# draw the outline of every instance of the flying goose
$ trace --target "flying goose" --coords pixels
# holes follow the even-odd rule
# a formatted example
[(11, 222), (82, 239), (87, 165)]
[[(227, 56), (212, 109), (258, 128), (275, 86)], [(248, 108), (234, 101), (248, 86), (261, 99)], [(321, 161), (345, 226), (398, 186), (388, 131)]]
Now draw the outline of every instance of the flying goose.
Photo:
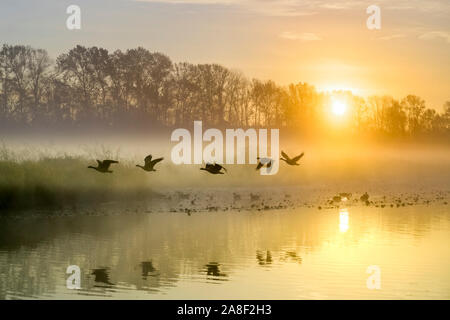
[(259, 157), (257, 158), (258, 162), (256, 169), (257, 170), (258, 170), (265, 166), (268, 168), (271, 168), (273, 161), (272, 159), (268, 158), (259, 158)]
[(154, 168), (155, 165), (159, 162), (163, 160), (164, 158), (160, 157), (162, 158), (153, 159), (152, 161), (152, 155), (148, 155), (144, 160), (145, 163), (144, 166), (138, 165), (135, 166), (141, 168), (144, 170), (149, 172), (153, 171), (157, 171)]
[(303, 151), (300, 155), (299, 155), (291, 159), (285, 152), (281, 151), (282, 158), (279, 159), (282, 160), (286, 162), (288, 164), (294, 166), (294, 165), (298, 166), (299, 164), (297, 163), (304, 155)]
[(92, 166), (88, 166), (88, 168), (94, 169), (98, 171), (98, 172), (107, 173), (111, 173), (114, 171), (109, 170), (110, 165), (113, 164), (119, 163), (118, 161), (112, 160), (107, 160), (99, 161), (101, 160), (96, 160), (98, 164), (98, 166), (96, 167)]
[(225, 173), (221, 172), (221, 169), (224, 169), (225, 172), (227, 172), (226, 168), (225, 168), (219, 164), (215, 164), (207, 163), (205, 166), (205, 168), (200, 168), (200, 170), (204, 170), (207, 171), (212, 174), (223, 174)]

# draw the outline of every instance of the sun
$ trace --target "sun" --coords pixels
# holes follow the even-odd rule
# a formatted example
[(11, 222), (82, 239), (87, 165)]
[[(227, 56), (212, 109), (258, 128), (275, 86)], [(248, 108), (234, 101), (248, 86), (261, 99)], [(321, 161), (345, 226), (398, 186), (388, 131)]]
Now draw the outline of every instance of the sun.
[(333, 101), (332, 106), (332, 110), (333, 114), (338, 115), (336, 116), (341, 116), (345, 114), (347, 110), (347, 106), (344, 102), (335, 100), (337, 101)]

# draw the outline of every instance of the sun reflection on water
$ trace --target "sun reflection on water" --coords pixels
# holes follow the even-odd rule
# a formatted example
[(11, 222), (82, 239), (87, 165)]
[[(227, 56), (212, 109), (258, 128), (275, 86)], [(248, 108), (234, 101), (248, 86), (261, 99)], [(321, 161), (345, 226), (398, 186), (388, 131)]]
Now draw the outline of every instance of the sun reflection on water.
[(347, 209), (341, 209), (339, 215), (339, 229), (341, 233), (345, 233), (349, 228), (349, 214)]

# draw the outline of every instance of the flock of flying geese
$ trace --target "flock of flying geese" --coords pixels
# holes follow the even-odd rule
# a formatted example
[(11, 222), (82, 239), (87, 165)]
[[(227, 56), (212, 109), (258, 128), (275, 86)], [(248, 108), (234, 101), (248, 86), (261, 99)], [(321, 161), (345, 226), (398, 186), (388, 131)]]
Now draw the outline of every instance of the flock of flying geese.
[[(110, 169), (111, 164), (116, 164), (120, 162), (113, 160), (96, 160), (98, 164), (97, 167), (91, 166), (87, 167), (102, 173), (110, 173), (114, 172)], [(164, 159), (163, 157), (154, 159), (152, 159), (152, 155), (148, 155), (144, 160), (144, 165), (137, 165), (135, 166), (141, 168), (147, 172), (156, 171), (154, 168), (156, 164), (160, 162)], [(226, 168), (219, 164), (215, 163), (206, 163), (205, 167), (200, 169), (208, 172), (211, 174), (224, 174), (224, 172), (227, 172)], [(304, 156), (304, 152), (294, 158), (290, 158), (285, 152), (281, 151), (281, 156), (283, 156), (279, 159), (285, 161), (288, 165), (295, 166), (299, 165), (298, 161)], [(269, 158), (261, 158), (257, 157), (258, 162), (257, 165), (256, 170), (259, 170), (263, 167), (271, 168), (273, 160)]]

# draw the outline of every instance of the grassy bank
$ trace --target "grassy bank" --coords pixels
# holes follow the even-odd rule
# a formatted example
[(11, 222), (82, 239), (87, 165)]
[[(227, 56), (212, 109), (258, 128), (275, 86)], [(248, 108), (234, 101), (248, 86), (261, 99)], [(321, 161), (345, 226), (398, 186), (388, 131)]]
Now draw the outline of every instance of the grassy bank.
[(43, 208), (48, 209), (73, 208), (79, 205), (102, 203), (110, 201), (129, 201), (148, 198), (155, 194), (151, 190), (148, 176), (137, 170), (131, 163), (114, 165), (114, 174), (102, 174), (86, 167), (96, 162), (80, 157), (63, 156), (54, 158), (42, 158), (35, 160), (18, 161), (13, 159), (0, 159), (0, 210), (5, 211), (31, 208), (36, 209)]

